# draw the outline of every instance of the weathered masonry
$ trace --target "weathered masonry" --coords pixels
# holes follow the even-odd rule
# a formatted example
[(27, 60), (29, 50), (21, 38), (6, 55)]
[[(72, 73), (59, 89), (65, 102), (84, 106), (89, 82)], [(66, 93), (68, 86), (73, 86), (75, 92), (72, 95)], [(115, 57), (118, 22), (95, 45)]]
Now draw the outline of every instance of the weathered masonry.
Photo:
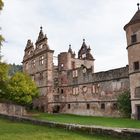
[(117, 108), (117, 96), (121, 94), (122, 92), (130, 89), (131, 93), (132, 109), (132, 118), (140, 119), (140, 11), (139, 9), (131, 20), (124, 28), (126, 32), (127, 40), (127, 46), (128, 54), (129, 66), (107, 71), (95, 73), (94, 70), (94, 63), (95, 59), (91, 53), (91, 47), (86, 44), (85, 39), (83, 39), (83, 42), (79, 50), (77, 56), (70, 46), (67, 52), (61, 52), (58, 56), (58, 64), (56, 67), (53, 62), (53, 56), (54, 50), (51, 50), (48, 44), (48, 40), (47, 36), (43, 32), (42, 27), (41, 27), (35, 46), (30, 39), (28, 41), (25, 50), (25, 54), (23, 60), (23, 64), (24, 72), (28, 73), (36, 83), (40, 91), (40, 97), (33, 102), (34, 107), (46, 112), (53, 113), (69, 113), (85, 115), (102, 116), (110, 116), (119, 117), (120, 114)]
[(129, 64), (129, 70), (130, 88), (131, 96), (132, 114), (132, 118), (139, 119), (140, 121), (140, 16), (139, 3), (138, 6), (138, 10), (130, 21), (129, 23), (124, 26), (124, 30), (126, 31), (127, 43), (128, 58)]

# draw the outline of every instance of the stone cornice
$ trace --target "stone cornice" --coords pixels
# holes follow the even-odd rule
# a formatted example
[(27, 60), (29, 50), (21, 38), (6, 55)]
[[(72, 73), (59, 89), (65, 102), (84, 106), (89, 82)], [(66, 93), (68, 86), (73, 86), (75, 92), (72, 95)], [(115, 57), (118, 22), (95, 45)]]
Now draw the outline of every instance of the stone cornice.
[(128, 49), (128, 48), (138, 44), (140, 44), (140, 42), (138, 42), (128, 45), (126, 49)]
[(49, 52), (54, 53), (54, 50), (44, 50), (42, 51), (37, 53), (31, 56), (26, 59), (25, 59), (21, 62), (23, 63), (27, 61), (35, 58), (39, 56), (45, 54), (43, 53)]

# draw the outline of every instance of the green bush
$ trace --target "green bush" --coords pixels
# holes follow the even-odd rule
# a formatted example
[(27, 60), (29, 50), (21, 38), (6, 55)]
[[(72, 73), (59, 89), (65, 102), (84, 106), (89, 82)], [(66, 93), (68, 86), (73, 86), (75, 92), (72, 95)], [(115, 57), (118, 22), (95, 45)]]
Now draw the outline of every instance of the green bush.
[(21, 72), (18, 72), (16, 73), (11, 77), (8, 76), (9, 67), (8, 65), (4, 63), (0, 63), (0, 99), (2, 100), (11, 101), (18, 104), (25, 105), (31, 105), (32, 102), (34, 98), (38, 97), (38, 91), (37, 86), (36, 86), (34, 81), (27, 75)]
[(13, 101), (19, 104), (24, 105), (29, 105), (31, 104), (33, 99), (37, 97), (38, 97), (38, 90), (35, 84), (32, 80), (28, 75), (23, 73), (18, 72), (10, 78), (7, 88), (9, 96), (8, 98)]
[(119, 95), (117, 99), (118, 107), (119, 110), (121, 114), (125, 117), (130, 117), (131, 115), (131, 107), (130, 92), (129, 91), (125, 91)]

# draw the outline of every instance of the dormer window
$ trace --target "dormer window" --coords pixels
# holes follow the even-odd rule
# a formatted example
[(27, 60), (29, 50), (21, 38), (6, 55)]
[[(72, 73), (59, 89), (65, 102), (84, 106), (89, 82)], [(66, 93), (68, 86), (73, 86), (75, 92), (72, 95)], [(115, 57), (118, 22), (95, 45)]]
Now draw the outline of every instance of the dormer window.
[(84, 54), (86, 53), (82, 54), (82, 58), (86, 58), (86, 54)]
[(42, 43), (39, 47), (39, 49), (42, 49), (43, 47)]
[(131, 37), (131, 42), (132, 44), (137, 42), (137, 35), (135, 34), (134, 33)]

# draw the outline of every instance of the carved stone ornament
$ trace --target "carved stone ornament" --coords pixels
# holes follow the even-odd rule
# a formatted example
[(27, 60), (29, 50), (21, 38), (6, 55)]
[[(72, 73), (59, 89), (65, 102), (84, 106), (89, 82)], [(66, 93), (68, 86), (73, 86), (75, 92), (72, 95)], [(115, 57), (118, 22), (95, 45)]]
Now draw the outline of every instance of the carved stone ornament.
[(83, 86), (83, 87), (82, 89), (85, 94), (87, 91), (87, 86)]

